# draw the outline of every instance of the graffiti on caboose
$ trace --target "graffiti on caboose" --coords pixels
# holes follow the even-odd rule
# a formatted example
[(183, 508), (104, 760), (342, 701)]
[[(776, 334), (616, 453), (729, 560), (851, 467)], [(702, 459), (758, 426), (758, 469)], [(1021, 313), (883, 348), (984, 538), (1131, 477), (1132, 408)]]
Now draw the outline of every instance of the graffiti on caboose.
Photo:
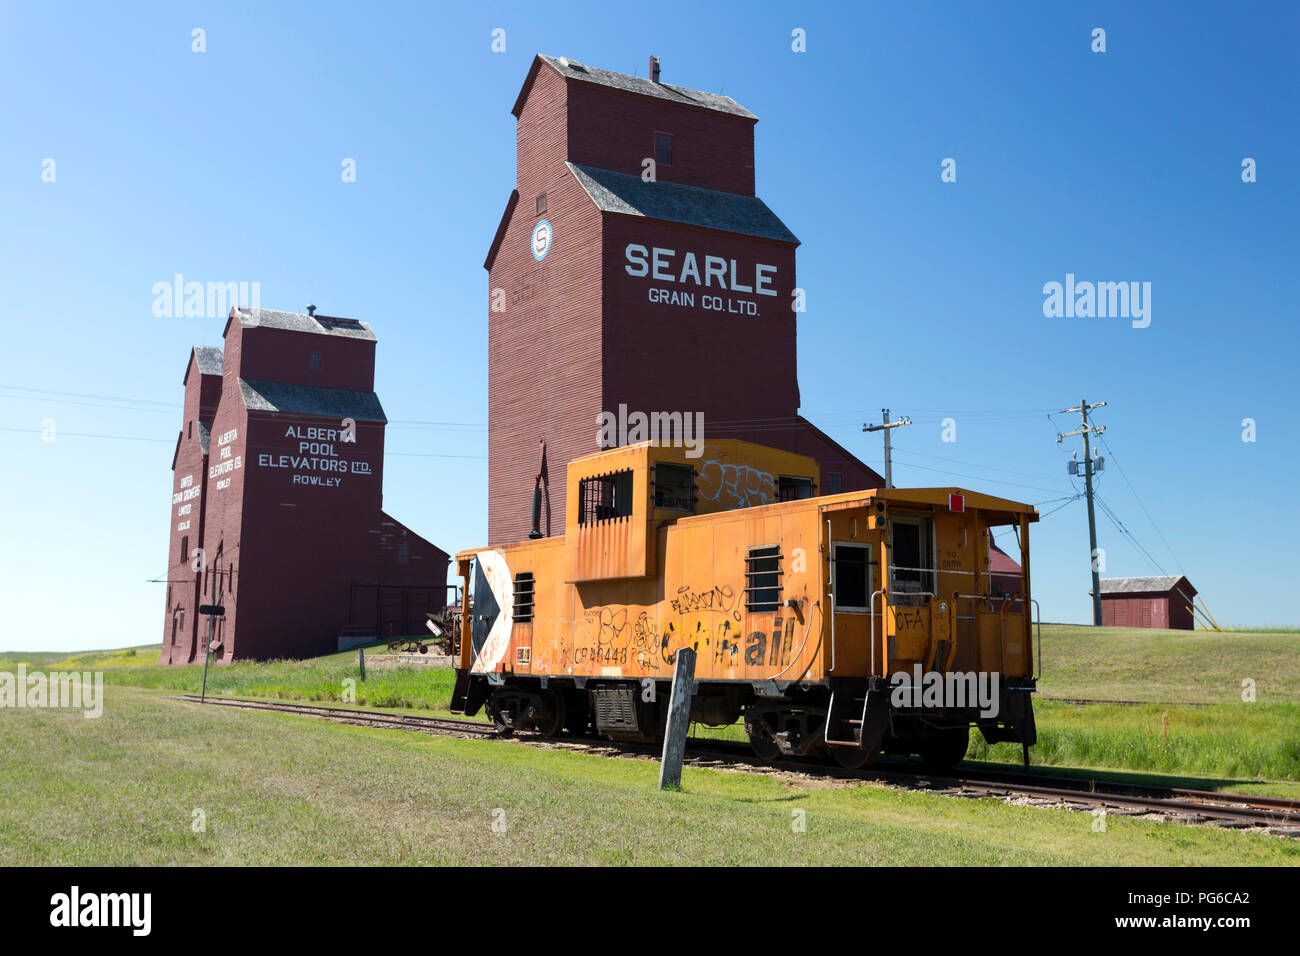
[(721, 459), (720, 451), (716, 446), (706, 445), (704, 451), (704, 460), (700, 465), (698, 471), (697, 489), (701, 498), (715, 503), (725, 510), (757, 506), (773, 502), (777, 500), (777, 478), (772, 474), (750, 466), (730, 463)]
[(743, 625), (741, 592), (729, 584), (706, 588), (680, 587), (668, 603), (673, 613), (662, 627), (650, 612), (619, 606), (604, 606), (583, 612), (582, 625), (572, 653), (566, 648), (560, 654), (560, 670), (571, 673), (575, 667), (596, 666), (621, 673), (627, 669), (645, 676), (672, 670), (678, 649), (690, 647), (705, 660), (711, 659), (718, 668), (789, 666), (794, 656), (795, 618), (775, 616), (769, 629), (762, 625), (745, 632)]

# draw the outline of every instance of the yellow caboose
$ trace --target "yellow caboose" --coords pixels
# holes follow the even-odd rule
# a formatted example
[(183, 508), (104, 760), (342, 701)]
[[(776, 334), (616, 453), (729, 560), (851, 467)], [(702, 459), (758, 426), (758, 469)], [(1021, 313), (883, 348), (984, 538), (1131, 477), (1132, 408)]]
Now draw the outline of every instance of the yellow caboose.
[[(697, 653), (692, 719), (717, 727), (743, 720), (755, 752), (770, 759), (828, 753), (846, 767), (866, 767), (882, 751), (917, 755), (934, 767), (950, 766), (964, 757), (972, 724), (990, 741), (1035, 742), (1031, 695), (1036, 683), (1030, 606), (1028, 528), (1039, 517), (1032, 506), (959, 489), (879, 489), (820, 496), (818, 466), (811, 458), (737, 440), (708, 442), (694, 459), (684, 449), (640, 443), (575, 459), (568, 466), (565, 535), (461, 552), (456, 557), (464, 583), (461, 645), (452, 710), (473, 715), (483, 706), (501, 729), (530, 728), (546, 734), (595, 732), (614, 738), (653, 740), (662, 736), (676, 651), (690, 645)], [(1010, 526), (1020, 546), (1021, 576), (1014, 592), (989, 571), (990, 529)]]

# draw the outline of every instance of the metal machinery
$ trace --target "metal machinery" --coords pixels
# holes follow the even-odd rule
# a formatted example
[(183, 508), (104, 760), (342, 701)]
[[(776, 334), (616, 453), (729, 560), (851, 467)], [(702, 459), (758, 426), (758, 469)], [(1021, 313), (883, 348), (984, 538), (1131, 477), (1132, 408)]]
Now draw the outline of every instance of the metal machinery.
[[(1036, 742), (1031, 701), (1038, 655), (1031, 641), (1028, 528), (1039, 516), (1029, 505), (957, 489), (882, 489), (818, 496), (818, 465), (810, 458), (738, 440), (707, 443), (693, 459), (681, 448), (637, 444), (594, 454), (569, 463), (565, 535), (458, 553), (463, 589), (459, 666), (451, 710), (472, 715), (484, 707), (502, 730), (595, 732), (614, 738), (652, 740), (662, 734), (676, 650), (689, 645), (698, 652), (692, 719), (715, 727), (743, 720), (755, 752), (768, 758), (829, 754), (846, 767), (867, 767), (881, 751), (918, 754), (932, 767), (950, 766), (964, 757), (972, 725), (989, 741)], [(1020, 550), (1019, 588), (997, 592), (988, 560), (991, 528), (1011, 528)]]

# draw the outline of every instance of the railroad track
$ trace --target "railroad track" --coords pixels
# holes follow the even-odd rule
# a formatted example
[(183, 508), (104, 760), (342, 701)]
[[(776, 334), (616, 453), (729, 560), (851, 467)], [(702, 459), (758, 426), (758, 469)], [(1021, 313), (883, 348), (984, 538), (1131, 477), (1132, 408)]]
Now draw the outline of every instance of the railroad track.
[[(1208, 823), (1237, 828), (1266, 828), (1285, 836), (1300, 837), (1300, 800), (1105, 780), (1012, 772), (981, 768), (937, 774), (927, 772), (905, 763), (883, 762), (863, 771), (846, 771), (811, 761), (779, 761), (769, 766), (844, 778), (873, 780), (966, 797), (1028, 798), (1050, 806), (1063, 805), (1078, 809), (1101, 809), (1121, 815), (1157, 814), (1192, 823)], [(696, 739), (697, 753), (713, 752), (734, 757), (749, 749), (746, 744)]]
[(1078, 705), (1112, 705), (1135, 706), (1174, 707), (1201, 707), (1212, 706), (1209, 702), (1136, 700), (1120, 699), (1101, 699), (1058, 697), (1048, 697), (1039, 695), (1038, 699), (1042, 701)]
[(350, 708), (224, 697), (208, 697), (202, 700), (199, 695), (186, 694), (170, 698), (195, 703), (203, 703), (226, 707), (309, 716), (362, 726), (375, 726), (417, 730), (433, 733), (462, 735), (472, 737), (495, 737), (497, 733), (493, 725), (484, 722), (410, 714), (399, 714)]
[[(1300, 800), (1083, 778), (1009, 772), (980, 768), (934, 775), (904, 763), (882, 762), (865, 771), (848, 771), (834, 764), (803, 760), (764, 761), (753, 754), (747, 743), (692, 737), (686, 759), (687, 765), (705, 768), (800, 774), (851, 780), (871, 780), (966, 798), (996, 798), (1083, 810), (1101, 809), (1117, 815), (1153, 815), (1186, 823), (1207, 823), (1234, 828), (1263, 829), (1278, 835), (1300, 838)], [(352, 725), (383, 727), (474, 738), (501, 737), (493, 725), (479, 721), (319, 705), (208, 696), (205, 704), (319, 718)], [(517, 733), (510, 737), (524, 744), (577, 751), (597, 751), (606, 755), (654, 759), (658, 754), (657, 746), (587, 736), (547, 738), (537, 734)], [(199, 695), (181, 695), (171, 698), (200, 704)]]

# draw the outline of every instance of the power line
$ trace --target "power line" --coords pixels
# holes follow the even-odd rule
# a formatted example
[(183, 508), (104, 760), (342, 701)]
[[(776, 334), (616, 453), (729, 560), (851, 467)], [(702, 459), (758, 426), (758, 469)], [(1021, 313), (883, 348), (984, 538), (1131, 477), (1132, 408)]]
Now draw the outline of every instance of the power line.
[(1054, 492), (1061, 490), (1059, 489), (1008, 481), (1001, 479), (997, 479), (960, 473), (953, 471), (907, 462), (907, 467), (966, 478), (974, 481), (1005, 485), (1041, 491)]
[[(136, 441), (173, 444), (176, 439), (168, 439), (134, 436), (113, 435), (97, 433), (85, 433), (56, 430), (54, 443), (61, 437), (81, 437), (98, 439)], [(383, 456), (424, 457), (451, 459), (486, 460), (487, 456), (432, 453), (409, 453), (385, 451)], [(20, 428), (0, 425), (0, 431), (31, 434), (42, 434), (46, 430), (38, 428)], [(266, 445), (248, 445), (245, 450), (252, 453), (261, 450), (279, 451), (288, 454), (276, 446)]]
[(1075, 501), (1079, 500), (1083, 495), (1077, 494), (1063, 499), (1063, 503), (1049, 511), (1040, 513), (1040, 520), (1045, 519), (1046, 517), (1056, 513)]
[(1153, 569), (1163, 575), (1167, 574), (1164, 568), (1159, 564), (1145, 547), (1138, 541), (1136, 537), (1120, 520), (1113, 510), (1099, 496), (1097, 500), (1106, 515), (1112, 522), (1120, 533), (1131, 541), (1131, 542), (1144, 556)]
[(908, 454), (945, 462), (945, 463), (962, 464), (982, 469), (1051, 481), (1055, 479), (1050, 476), (984, 465), (976, 462), (958, 459), (953, 459), (946, 456), (938, 456), (920, 452), (910, 448), (902, 448), (894, 445), (894, 451), (902, 451)]
[(1103, 437), (1102, 443), (1111, 461), (1119, 470), (1122, 477), (1128, 486), (1139, 506), (1149, 521), (1181, 572), (1185, 574), (1185, 569), (1170, 545), (1141, 499), (1126, 473), (1115, 457), (1113, 451)]
[(78, 398), (89, 398), (103, 400), (126, 402), (143, 405), (152, 405), (175, 409), (180, 409), (180, 405), (152, 400), (138, 399), (120, 396), (111, 396), (87, 393), (81, 393), (4, 384), (0, 384), (0, 388), (16, 391), (22, 391), (50, 395), (60, 395)]
[[(55, 437), (80, 437), (119, 440), (153, 442), (170, 444), (174, 440), (134, 436), (109, 435), (103, 434), (56, 431)], [(45, 429), (15, 428), (17, 427), (0, 426), (0, 431), (37, 434), (45, 433)]]

